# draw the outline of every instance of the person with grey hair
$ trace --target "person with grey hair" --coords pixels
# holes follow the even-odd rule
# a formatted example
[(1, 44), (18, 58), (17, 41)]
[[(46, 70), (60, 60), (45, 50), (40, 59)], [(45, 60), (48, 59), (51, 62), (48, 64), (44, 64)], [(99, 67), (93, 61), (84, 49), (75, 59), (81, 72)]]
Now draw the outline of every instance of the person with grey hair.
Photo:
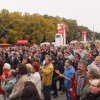
[(32, 68), (33, 66), (29, 63), (27, 63), (26, 66), (28, 73), (29, 78), (33, 73), (32, 72)]
[(100, 72), (99, 68), (98, 68), (95, 66), (90, 65), (88, 66), (87, 67), (87, 74), (88, 80), (83, 90), (81, 95), (81, 99), (79, 100), (84, 100), (85, 96), (90, 92), (90, 84), (93, 79), (97, 79), (100, 78)]
[(2, 89), (3, 89), (5, 93), (4, 98), (4, 100), (8, 100), (9, 95), (10, 95), (15, 84), (17, 80), (16, 79), (16, 70), (12, 69), (8, 72), (8, 78), (5, 80), (1, 82)]
[(91, 81), (90, 86), (90, 92), (87, 94), (86, 95), (84, 99), (81, 100), (100, 100), (100, 79), (95, 79)]

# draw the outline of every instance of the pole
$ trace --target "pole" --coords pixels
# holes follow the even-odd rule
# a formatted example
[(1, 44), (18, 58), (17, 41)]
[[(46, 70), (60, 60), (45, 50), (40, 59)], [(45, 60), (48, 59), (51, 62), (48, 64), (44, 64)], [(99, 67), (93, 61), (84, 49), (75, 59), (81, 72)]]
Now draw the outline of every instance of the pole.
[(93, 37), (93, 42), (95, 42), (95, 38), (94, 29), (94, 23), (93, 26), (93, 35), (92, 33)]

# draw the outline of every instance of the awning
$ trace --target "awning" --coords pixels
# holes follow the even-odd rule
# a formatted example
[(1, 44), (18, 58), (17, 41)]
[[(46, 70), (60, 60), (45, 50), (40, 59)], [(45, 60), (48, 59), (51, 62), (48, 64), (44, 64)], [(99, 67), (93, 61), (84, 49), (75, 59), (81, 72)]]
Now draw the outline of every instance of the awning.
[(2, 43), (1, 42), (0, 46), (10, 46), (12, 44)]

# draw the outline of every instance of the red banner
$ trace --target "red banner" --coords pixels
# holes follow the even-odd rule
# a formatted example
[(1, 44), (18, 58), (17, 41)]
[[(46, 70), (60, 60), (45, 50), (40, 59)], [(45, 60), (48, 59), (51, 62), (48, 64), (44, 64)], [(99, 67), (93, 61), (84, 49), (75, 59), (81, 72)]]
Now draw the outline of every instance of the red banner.
[(28, 40), (19, 40), (18, 39), (17, 44), (29, 44)]

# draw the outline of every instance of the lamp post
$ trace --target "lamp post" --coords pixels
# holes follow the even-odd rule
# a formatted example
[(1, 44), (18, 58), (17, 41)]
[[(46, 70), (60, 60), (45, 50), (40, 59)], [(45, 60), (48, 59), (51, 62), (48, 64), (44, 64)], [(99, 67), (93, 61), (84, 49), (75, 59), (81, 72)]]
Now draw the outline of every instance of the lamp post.
[(94, 24), (93, 27), (93, 34), (92, 35), (93, 39), (92, 37), (94, 43), (95, 41), (95, 37), (94, 28)]
[(52, 36), (50, 36), (50, 45), (52, 45)]

